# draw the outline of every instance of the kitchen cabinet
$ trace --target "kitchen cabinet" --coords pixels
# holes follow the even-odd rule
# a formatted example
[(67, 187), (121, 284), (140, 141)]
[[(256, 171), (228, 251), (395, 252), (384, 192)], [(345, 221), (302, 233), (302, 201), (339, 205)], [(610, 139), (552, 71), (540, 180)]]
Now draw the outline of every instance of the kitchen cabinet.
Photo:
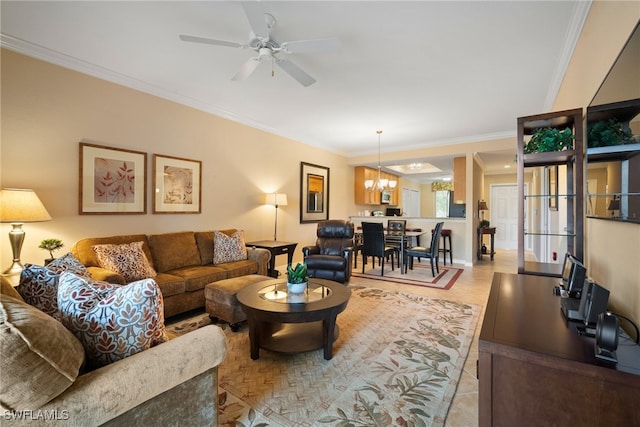
[(455, 198), (454, 203), (459, 204), (465, 203), (466, 195), (466, 157), (455, 157), (453, 165), (453, 180), (454, 186), (453, 193)]
[[(375, 169), (363, 166), (358, 166), (354, 168), (354, 196), (355, 204), (360, 205), (381, 205), (381, 194), (378, 190), (372, 191), (365, 190), (364, 182), (370, 179), (376, 181), (377, 179), (377, 169)], [(381, 172), (381, 178), (386, 179), (395, 180), (398, 184), (391, 192), (391, 199), (389, 205), (398, 205), (399, 200), (399, 177), (395, 175), (384, 172)]]

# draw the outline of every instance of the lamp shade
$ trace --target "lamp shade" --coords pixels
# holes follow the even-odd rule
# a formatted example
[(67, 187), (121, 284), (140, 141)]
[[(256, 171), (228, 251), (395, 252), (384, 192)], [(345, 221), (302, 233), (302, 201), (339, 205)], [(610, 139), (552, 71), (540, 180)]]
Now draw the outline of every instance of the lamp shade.
[(2, 189), (0, 192), (0, 222), (7, 223), (21, 223), (47, 221), (52, 219), (50, 215), (34, 191), (30, 189)]
[(287, 206), (287, 195), (283, 193), (267, 193), (265, 199), (265, 204), (277, 206)]
[(607, 209), (610, 211), (619, 210), (620, 208), (620, 200), (615, 198), (611, 200)]
[(478, 210), (481, 211), (488, 210), (488, 205), (487, 207), (486, 201), (482, 200), (481, 199), (478, 203)]

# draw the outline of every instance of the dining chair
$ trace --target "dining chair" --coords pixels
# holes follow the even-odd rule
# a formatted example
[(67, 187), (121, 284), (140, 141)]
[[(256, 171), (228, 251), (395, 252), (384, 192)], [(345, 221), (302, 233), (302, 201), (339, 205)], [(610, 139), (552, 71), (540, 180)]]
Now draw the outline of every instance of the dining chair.
[(375, 268), (375, 259), (378, 258), (381, 269), (381, 277), (384, 273), (385, 258), (391, 256), (391, 262), (392, 272), (394, 269), (394, 260), (395, 248), (386, 245), (383, 224), (381, 223), (372, 223), (362, 222), (363, 246), (361, 251), (363, 256), (362, 274), (364, 272), (368, 257), (372, 257), (373, 268)]
[(400, 269), (400, 263), (401, 257), (403, 253), (403, 249), (406, 249), (407, 244), (406, 229), (406, 220), (398, 220), (395, 219), (387, 221), (386, 245), (393, 247), (395, 250), (398, 266)]
[(357, 262), (358, 256), (362, 250), (364, 245), (363, 240), (362, 227), (358, 226), (355, 233), (354, 234), (354, 241), (353, 252), (354, 264), (353, 269), (357, 268)]
[(444, 222), (440, 222), (436, 224), (431, 240), (431, 246), (427, 248), (420, 246), (409, 248), (404, 251), (405, 256), (404, 261), (405, 274), (407, 271), (407, 267), (413, 270), (413, 257), (424, 258), (428, 258), (430, 261), (431, 269), (433, 277), (436, 276), (435, 272), (439, 272), (438, 260), (439, 256), (439, 245), (441, 234), (441, 232)]

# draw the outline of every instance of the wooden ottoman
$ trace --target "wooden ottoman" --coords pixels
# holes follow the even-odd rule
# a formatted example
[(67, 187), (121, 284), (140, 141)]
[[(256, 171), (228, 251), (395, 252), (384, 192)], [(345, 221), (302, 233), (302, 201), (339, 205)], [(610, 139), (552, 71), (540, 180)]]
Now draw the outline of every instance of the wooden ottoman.
[(214, 324), (220, 320), (228, 322), (232, 331), (237, 332), (241, 322), (247, 319), (246, 315), (237, 300), (236, 295), (238, 291), (246, 286), (263, 281), (271, 280), (267, 276), (252, 274), (217, 281), (206, 285), (204, 291), (206, 302), (206, 310)]

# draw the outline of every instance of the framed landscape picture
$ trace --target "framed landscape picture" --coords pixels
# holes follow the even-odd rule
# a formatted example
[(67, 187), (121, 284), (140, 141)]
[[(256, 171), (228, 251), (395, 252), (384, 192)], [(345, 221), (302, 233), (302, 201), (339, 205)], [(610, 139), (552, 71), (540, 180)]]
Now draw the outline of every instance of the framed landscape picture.
[(300, 213), (300, 223), (308, 223), (328, 220), (329, 216), (329, 168), (304, 162), (301, 162), (301, 174)]
[(201, 213), (201, 161), (153, 154), (153, 213)]
[(110, 147), (80, 142), (79, 165), (79, 214), (146, 214), (146, 176), (147, 154), (143, 152)]

